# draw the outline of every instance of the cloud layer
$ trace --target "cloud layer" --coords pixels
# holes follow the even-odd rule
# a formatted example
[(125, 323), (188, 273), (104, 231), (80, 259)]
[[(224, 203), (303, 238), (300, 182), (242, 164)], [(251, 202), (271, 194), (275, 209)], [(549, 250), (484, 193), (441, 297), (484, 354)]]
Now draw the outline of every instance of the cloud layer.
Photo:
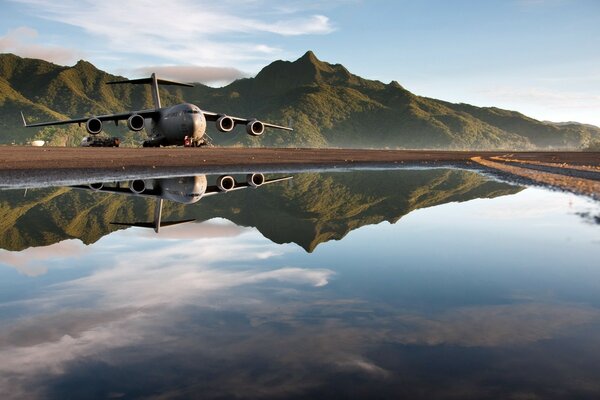
[(46, 0), (13, 0), (29, 7), (30, 12), (42, 18), (79, 28), (87, 34), (104, 44), (100, 47), (107, 57), (113, 57), (120, 53), (130, 60), (136, 56), (157, 58), (171, 65), (197, 65), (205, 67), (221, 67), (239, 63), (272, 61), (275, 56), (283, 54), (281, 50), (267, 43), (274, 37), (327, 34), (335, 30), (328, 17), (320, 14), (308, 14), (300, 9), (284, 9), (276, 7), (276, 3), (268, 1), (254, 1), (250, 2), (228, 1), (223, 2), (176, 0), (162, 6), (147, 0), (125, 2), (113, 0), (102, 2), (86, 0), (57, 2)]
[(158, 74), (161, 78), (185, 82), (199, 82), (205, 84), (221, 84), (230, 82), (248, 76), (241, 71), (234, 68), (224, 67), (210, 67), (188, 66), (152, 66), (135, 69), (135, 76), (148, 76), (152, 73)]
[(0, 37), (0, 53), (13, 53), (23, 57), (42, 59), (59, 64), (67, 64), (72, 63), (81, 56), (80, 52), (65, 47), (55, 46), (47, 46), (33, 43), (38, 40), (39, 35), (37, 30), (27, 27), (20, 27), (15, 29), (8, 31), (6, 35)]

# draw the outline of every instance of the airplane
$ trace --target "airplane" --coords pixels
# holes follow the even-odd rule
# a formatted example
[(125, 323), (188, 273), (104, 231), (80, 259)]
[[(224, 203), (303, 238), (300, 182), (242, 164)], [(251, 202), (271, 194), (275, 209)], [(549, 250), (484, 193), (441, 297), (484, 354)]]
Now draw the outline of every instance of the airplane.
[(288, 176), (272, 179), (266, 179), (262, 173), (247, 174), (245, 182), (239, 182), (229, 175), (222, 175), (217, 178), (215, 185), (208, 185), (206, 174), (183, 177), (157, 178), (143, 180), (139, 179), (123, 182), (116, 182), (114, 186), (108, 186), (104, 183), (92, 183), (88, 185), (74, 185), (69, 187), (77, 189), (90, 190), (94, 192), (101, 192), (143, 197), (156, 199), (153, 222), (136, 222), (132, 223), (118, 222), (110, 222), (115, 225), (153, 228), (155, 232), (159, 234), (160, 228), (195, 221), (191, 219), (176, 221), (162, 221), (162, 209), (164, 200), (168, 200), (182, 204), (192, 204), (198, 202), (201, 198), (248, 188), (255, 189), (264, 185), (290, 180), (293, 176)]
[(104, 122), (113, 121), (117, 126), (119, 121), (127, 120), (128, 129), (138, 132), (145, 128), (149, 138), (143, 142), (143, 147), (154, 147), (176, 145), (186, 145), (197, 147), (208, 144), (204, 138), (206, 131), (207, 121), (214, 121), (218, 130), (222, 132), (230, 132), (238, 125), (242, 124), (246, 126), (246, 132), (252, 136), (261, 136), (267, 128), (271, 128), (289, 131), (293, 130), (292, 128), (259, 121), (260, 120), (241, 118), (202, 110), (194, 104), (185, 103), (163, 108), (161, 104), (158, 85), (171, 85), (193, 87), (193, 85), (160, 79), (153, 73), (150, 78), (106, 82), (106, 84), (150, 84), (154, 106), (154, 109), (150, 109), (113, 114), (85, 117), (67, 120), (28, 124), (22, 112), (22, 116), (24, 127), (36, 127), (77, 123), (80, 127), (83, 122), (88, 133), (92, 135), (97, 135), (102, 131)]

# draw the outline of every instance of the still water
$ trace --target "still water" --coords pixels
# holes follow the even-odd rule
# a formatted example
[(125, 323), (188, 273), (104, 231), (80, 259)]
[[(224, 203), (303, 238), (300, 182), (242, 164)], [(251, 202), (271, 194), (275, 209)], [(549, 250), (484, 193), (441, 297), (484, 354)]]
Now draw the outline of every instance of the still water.
[[(600, 204), (571, 194), (498, 182), (471, 171), (435, 169), (294, 174), (293, 179), (187, 202), (163, 201), (160, 233), (153, 231), (157, 199), (66, 187), (0, 191), (0, 392), (3, 398), (200, 398), (204, 399), (357, 398), (477, 398), (481, 399), (598, 398), (600, 391)], [(197, 193), (215, 185), (215, 176), (169, 180), (191, 185)], [(167, 190), (168, 181), (146, 181), (145, 194)], [(128, 183), (104, 185), (130, 192)], [(168, 226), (168, 222), (195, 221)]]

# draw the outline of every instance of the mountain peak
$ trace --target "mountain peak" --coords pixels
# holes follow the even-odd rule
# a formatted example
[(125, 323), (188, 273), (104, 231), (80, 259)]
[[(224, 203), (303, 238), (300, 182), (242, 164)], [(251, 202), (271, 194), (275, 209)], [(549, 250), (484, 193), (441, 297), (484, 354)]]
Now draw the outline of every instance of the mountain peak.
[(300, 61), (309, 62), (314, 64), (321, 63), (321, 62), (316, 56), (313, 51), (309, 50), (302, 56), (296, 62)]
[[(319, 60), (313, 52), (309, 50), (301, 57), (292, 63), (300, 68), (311, 72), (318, 81), (321, 77), (319, 72), (325, 72), (329, 73), (333, 72), (333, 68), (334, 66), (326, 62)], [(337, 65), (334, 67), (338, 67)]]
[(269, 85), (284, 89), (301, 86), (318, 84), (339, 85), (362, 86), (367, 81), (357, 77), (349, 72), (345, 67), (339, 64), (332, 64), (319, 60), (313, 52), (309, 50), (303, 56), (292, 62), (286, 61), (276, 61), (266, 67), (256, 76), (256, 80), (263, 85)]
[(83, 60), (79, 60), (73, 67), (73, 68), (88, 69), (92, 69), (96, 70), (97, 69), (94, 65), (87, 61)]

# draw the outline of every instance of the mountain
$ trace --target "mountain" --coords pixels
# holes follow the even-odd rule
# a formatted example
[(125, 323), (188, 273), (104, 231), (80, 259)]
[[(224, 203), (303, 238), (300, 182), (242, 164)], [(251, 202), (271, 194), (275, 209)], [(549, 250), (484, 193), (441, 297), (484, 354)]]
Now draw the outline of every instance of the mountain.
[[(428, 170), (358, 171), (351, 173), (316, 173), (298, 174), (290, 182), (201, 199), (197, 204), (185, 205), (166, 201), (163, 210), (163, 221), (187, 219), (207, 220), (217, 217), (225, 218), (238, 225), (255, 227), (266, 237), (276, 243), (295, 243), (311, 253), (320, 243), (341, 239), (354, 229), (386, 221), (394, 223), (413, 210), (453, 202), (460, 202), (478, 198), (489, 198), (516, 193), (521, 188), (490, 180), (472, 171), (432, 169)], [(0, 190), (0, 248), (16, 251), (31, 247), (46, 246), (67, 239), (77, 238), (89, 244), (120, 228), (109, 223), (116, 222), (152, 221), (154, 200), (65, 188), (31, 189), (24, 198), (22, 190)], [(211, 183), (217, 177), (208, 177)]]
[[(535, 120), (517, 112), (490, 107), (485, 108), (464, 104), (456, 104), (415, 95), (394, 81), (388, 84), (377, 81), (364, 79), (349, 72), (344, 66), (321, 61), (310, 51), (294, 62), (276, 61), (261, 70), (256, 77), (238, 80), (222, 88), (212, 88), (198, 83), (194, 88), (161, 87), (163, 106), (188, 101), (208, 110), (243, 116), (258, 116), (262, 119), (282, 124), (293, 121), (295, 130), (292, 134), (277, 132), (257, 138), (248, 137), (241, 128), (232, 134), (217, 133), (213, 126), (208, 133), (218, 145), (275, 146), (311, 146), (480, 149), (580, 148), (592, 141), (600, 139), (600, 128), (581, 124), (550, 124)], [(150, 88), (136, 85), (103, 85), (105, 81), (123, 78), (107, 74), (84, 60), (71, 67), (59, 66), (44, 61), (21, 58), (11, 54), (0, 54), (0, 142), (23, 141), (36, 135), (57, 144), (75, 144), (87, 133), (77, 126), (44, 128), (38, 131), (22, 128), (19, 112), (24, 111), (30, 122), (146, 108), (151, 106)], [(122, 128), (108, 127), (109, 133), (124, 136), (126, 142), (134, 142), (139, 136)]]

